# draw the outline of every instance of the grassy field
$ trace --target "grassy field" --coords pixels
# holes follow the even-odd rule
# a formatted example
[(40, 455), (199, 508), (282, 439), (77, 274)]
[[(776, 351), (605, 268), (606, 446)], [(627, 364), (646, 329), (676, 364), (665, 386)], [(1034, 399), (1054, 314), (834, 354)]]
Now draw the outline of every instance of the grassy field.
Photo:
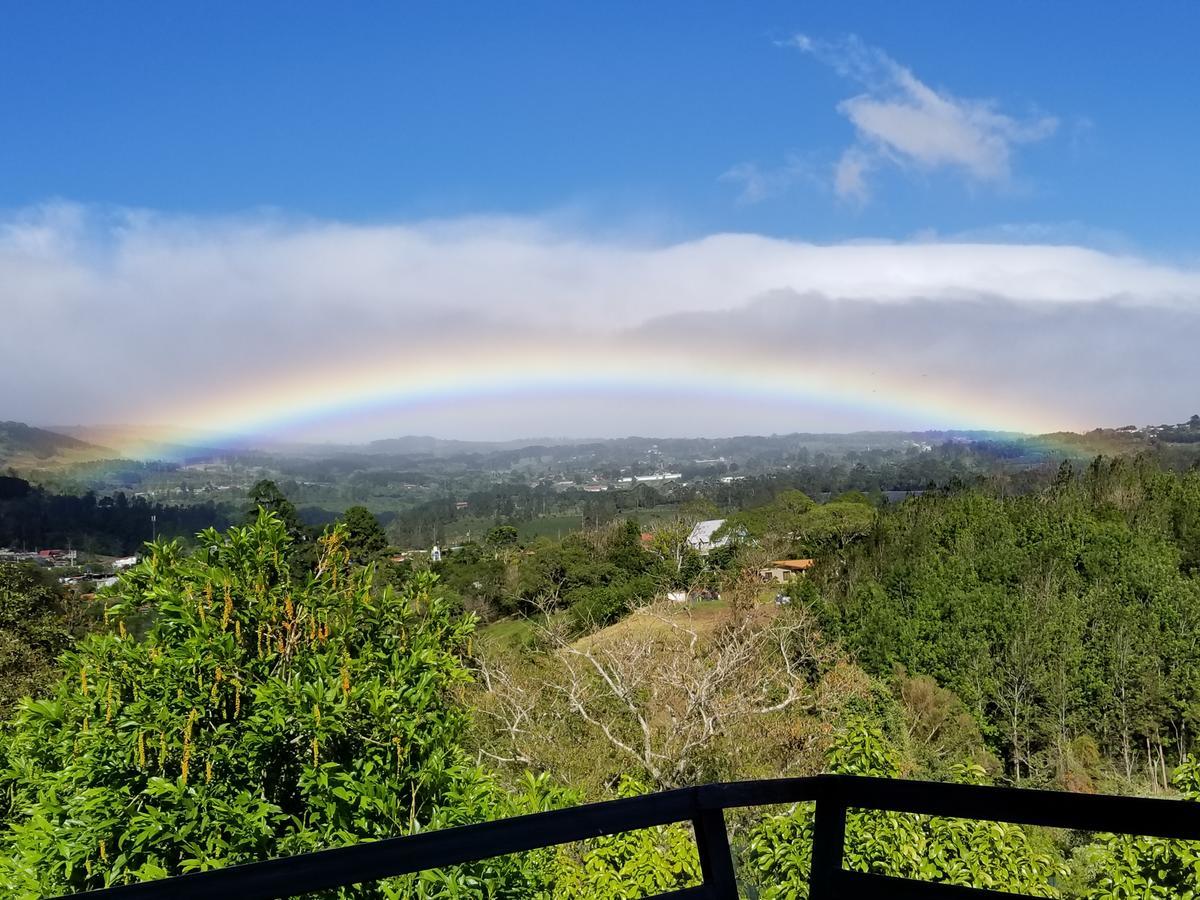
[(480, 641), (498, 647), (517, 648), (529, 642), (535, 634), (535, 627), (527, 618), (507, 617), (478, 628), (477, 634)]

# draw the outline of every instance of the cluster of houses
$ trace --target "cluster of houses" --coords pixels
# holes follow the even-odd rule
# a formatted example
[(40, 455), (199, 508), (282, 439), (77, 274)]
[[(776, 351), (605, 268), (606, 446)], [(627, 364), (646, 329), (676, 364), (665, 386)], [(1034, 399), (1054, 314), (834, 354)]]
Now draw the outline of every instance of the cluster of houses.
[[(28, 551), (0, 548), (0, 562), (17, 562), (59, 568), (73, 568), (79, 564), (77, 551), (52, 548)], [(100, 571), (92, 571), (93, 565), (88, 563), (89, 571), (82, 573), (63, 576), (58, 579), (60, 584), (73, 587), (89, 583), (98, 588), (108, 587), (116, 583), (119, 572), (138, 563), (139, 557), (134, 555), (114, 559), (103, 565)]]
[(77, 551), (73, 550), (49, 549), (42, 549), (30, 551), (21, 551), (10, 549), (0, 549), (0, 562), (24, 562), (47, 566), (65, 567), (77, 565)]

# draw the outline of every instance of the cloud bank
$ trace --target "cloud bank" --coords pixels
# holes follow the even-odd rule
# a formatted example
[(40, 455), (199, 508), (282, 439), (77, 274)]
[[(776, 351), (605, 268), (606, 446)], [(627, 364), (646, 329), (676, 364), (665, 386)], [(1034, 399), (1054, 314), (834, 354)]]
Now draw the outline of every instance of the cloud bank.
[[(258, 214), (224, 219), (200, 219), (59, 204), (16, 212), (0, 220), (0, 417), (41, 423), (160, 422), (199, 399), (301, 372), (317, 377), (363, 361), (433, 353), (486, 369), (488, 357), (516, 347), (579, 348), (589, 353), (637, 346), (646, 386), (636, 397), (592, 392), (585, 401), (558, 396), (553, 407), (514, 403), (508, 416), (478, 408), (398, 410), (386, 428), (480, 437), (536, 434), (717, 433), (943, 425), (901, 411), (762, 402), (716, 409), (702, 394), (680, 398), (656, 388), (658, 352), (716, 361), (763, 358), (889, 381), (952, 385), (957, 395), (1031, 410), (1030, 421), (1075, 426), (1173, 421), (1194, 412), (1194, 384), (1200, 368), (1193, 346), (1200, 335), (1200, 271), (1075, 246), (933, 242), (818, 245), (745, 234), (719, 234), (676, 243), (628, 242), (593, 236), (550, 220), (489, 218), (365, 225)], [(364, 422), (353, 436), (380, 437), (380, 422)]]

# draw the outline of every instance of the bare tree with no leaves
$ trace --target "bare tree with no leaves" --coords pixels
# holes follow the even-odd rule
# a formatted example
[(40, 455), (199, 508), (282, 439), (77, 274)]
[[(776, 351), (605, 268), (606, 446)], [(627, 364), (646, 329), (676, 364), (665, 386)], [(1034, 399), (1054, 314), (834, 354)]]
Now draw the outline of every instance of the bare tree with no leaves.
[(701, 776), (714, 746), (726, 733), (753, 720), (798, 706), (812, 708), (817, 694), (816, 681), (837, 656), (836, 648), (824, 642), (808, 610), (761, 607), (702, 623), (674, 604), (655, 604), (642, 608), (618, 627), (578, 640), (553, 625), (540, 628), (549, 654), (535, 679), (518, 678), (498, 659), (483, 659), (479, 676), (489, 696), (483, 706), (508, 746), (483, 751), (495, 759), (533, 765), (544, 716), (566, 717), (594, 732), (618, 757), (643, 770), (657, 785), (685, 784)]

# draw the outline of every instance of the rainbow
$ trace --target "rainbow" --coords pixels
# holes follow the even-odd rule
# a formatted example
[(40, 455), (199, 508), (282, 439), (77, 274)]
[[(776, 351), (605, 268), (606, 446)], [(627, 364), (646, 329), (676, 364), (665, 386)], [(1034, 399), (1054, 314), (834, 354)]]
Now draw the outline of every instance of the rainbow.
[[(861, 364), (843, 365), (765, 352), (692, 350), (636, 344), (595, 343), (572, 347), (463, 345), (450, 352), (441, 342), (437, 353), (413, 353), (398, 349), (391, 359), (377, 352), (358, 362), (306, 366), (282, 375), (213, 388), (195, 400), (176, 400), (147, 416), (151, 421), (179, 423), (180, 428), (159, 430), (152, 443), (174, 442), (212, 447), (235, 446), (316, 426), (333, 419), (481, 401), (497, 404), (535, 403), (537, 397), (607, 395), (636, 399), (647, 394), (713, 397), (716, 402), (802, 402), (818, 408), (852, 410), (916, 424), (913, 429), (971, 429), (1028, 434), (1062, 430), (1064, 417), (1036, 409), (1028, 400), (1009, 401), (980, 395), (974, 388), (944, 380), (865, 370)], [(147, 448), (134, 440), (120, 449), (130, 456), (144, 456)]]

